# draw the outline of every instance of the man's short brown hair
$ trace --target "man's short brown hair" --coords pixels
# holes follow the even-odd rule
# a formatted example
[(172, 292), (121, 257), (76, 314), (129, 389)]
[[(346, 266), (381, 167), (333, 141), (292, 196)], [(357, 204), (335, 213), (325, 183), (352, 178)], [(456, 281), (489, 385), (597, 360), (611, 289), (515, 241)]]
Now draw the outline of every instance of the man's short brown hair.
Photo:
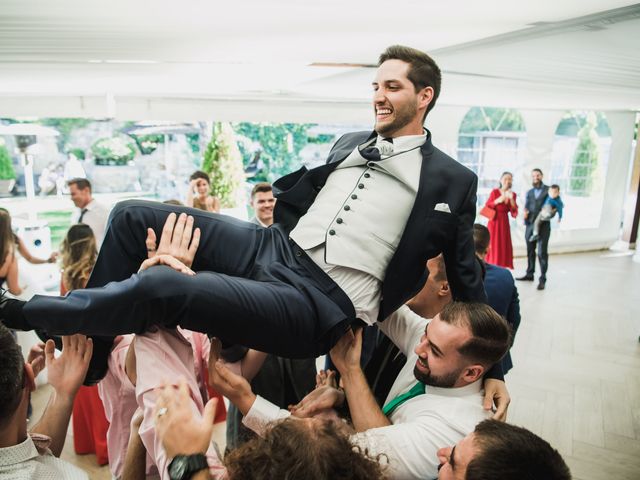
[(494, 420), (489, 419), (482, 422), (477, 425), (474, 432), (474, 443), (479, 451), (469, 463), (465, 475), (465, 479), (482, 480), (493, 480), (497, 478), (505, 480), (519, 480), (523, 479), (538, 480), (571, 480), (570, 470), (557, 450), (552, 447), (549, 443), (526, 429)]
[(426, 87), (432, 87), (434, 92), (433, 97), (426, 110), (423, 121), (435, 105), (441, 89), (441, 73), (440, 69), (434, 60), (427, 54), (419, 50), (409, 47), (398, 45), (394, 45), (387, 48), (379, 57), (378, 66), (382, 65), (385, 61), (395, 59), (403, 61), (410, 65), (407, 77), (413, 83), (416, 93)]
[(256, 194), (262, 192), (271, 192), (272, 190), (272, 185), (268, 182), (258, 182), (260, 183), (256, 183), (252, 189), (251, 194), (251, 200), (253, 200)]
[(12, 334), (5, 326), (0, 323), (0, 428), (4, 427), (15, 412), (20, 402), (25, 380), (24, 369), (24, 360), (19, 346), (16, 342)]
[(510, 345), (510, 332), (509, 327), (505, 319), (489, 306), (481, 303), (451, 302), (443, 308), (439, 315), (441, 320), (446, 323), (458, 326), (468, 325), (473, 337), (458, 349), (459, 353), (463, 356), (486, 367), (491, 366), (499, 361), (507, 351)]
[(73, 178), (67, 182), (68, 187), (69, 186), (74, 185), (80, 190), (84, 190), (88, 188), (91, 192), (92, 188), (91, 182), (88, 179), (84, 178)]

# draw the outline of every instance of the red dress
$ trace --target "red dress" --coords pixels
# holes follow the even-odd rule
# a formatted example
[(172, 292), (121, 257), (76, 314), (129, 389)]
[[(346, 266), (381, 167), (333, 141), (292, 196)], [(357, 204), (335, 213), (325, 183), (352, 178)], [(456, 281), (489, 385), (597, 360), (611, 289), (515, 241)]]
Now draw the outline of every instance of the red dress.
[[(104, 411), (104, 407), (98, 393), (97, 386), (81, 386), (78, 391), (74, 400), (72, 419), (74, 449), (76, 454), (84, 454), (95, 453), (99, 465), (104, 465), (108, 463), (108, 453), (106, 436), (109, 424)], [(68, 291), (61, 279), (60, 288), (61, 295), (65, 295)]]
[(496, 212), (494, 219), (489, 221), (487, 226), (491, 235), (490, 244), (490, 248), (486, 260), (489, 263), (511, 269), (513, 269), (513, 252), (510, 227), (508, 215), (510, 214), (515, 218), (517, 217), (518, 209), (516, 201), (516, 194), (513, 192), (514, 206), (508, 201), (495, 204), (494, 201), (502, 195), (500, 189), (496, 188), (491, 193), (486, 203), (486, 206), (495, 210)]

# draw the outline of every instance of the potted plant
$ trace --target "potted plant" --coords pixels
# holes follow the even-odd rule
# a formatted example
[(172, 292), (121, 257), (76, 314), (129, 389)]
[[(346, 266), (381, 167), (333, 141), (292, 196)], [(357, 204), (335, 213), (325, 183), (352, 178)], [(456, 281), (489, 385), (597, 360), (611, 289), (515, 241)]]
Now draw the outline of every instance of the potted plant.
[(11, 192), (15, 184), (16, 174), (13, 166), (11, 157), (2, 139), (0, 139), (0, 195), (6, 195)]

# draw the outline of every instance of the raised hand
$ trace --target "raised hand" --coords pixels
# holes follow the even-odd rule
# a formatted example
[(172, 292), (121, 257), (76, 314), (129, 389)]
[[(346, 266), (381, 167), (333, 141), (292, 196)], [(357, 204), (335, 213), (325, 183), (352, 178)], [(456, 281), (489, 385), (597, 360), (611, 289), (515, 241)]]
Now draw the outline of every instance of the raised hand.
[(149, 258), (161, 255), (169, 255), (175, 258), (181, 262), (187, 267), (191, 267), (199, 244), (201, 232), (199, 228), (193, 229), (194, 219), (192, 216), (182, 213), (178, 216), (174, 213), (170, 213), (163, 227), (159, 244), (156, 251), (156, 236), (152, 229), (147, 229), (147, 238), (145, 242), (147, 249)]
[(53, 387), (58, 395), (65, 395), (74, 396), (84, 380), (93, 351), (93, 344), (91, 339), (83, 335), (78, 334), (74, 335), (61, 337), (63, 346), (61, 355), (55, 359), (55, 345), (53, 340), (48, 340), (45, 345), (44, 349), (46, 366), (48, 370), (48, 381)]
[(190, 396), (188, 387), (185, 381), (181, 380), (177, 388), (172, 385), (164, 385), (157, 389), (158, 396), (155, 407), (156, 427), (156, 432), (161, 441), (169, 457), (200, 453), (204, 454), (208, 449), (210, 443), (217, 404), (217, 399), (213, 398), (206, 405), (201, 418), (194, 414), (193, 401)]

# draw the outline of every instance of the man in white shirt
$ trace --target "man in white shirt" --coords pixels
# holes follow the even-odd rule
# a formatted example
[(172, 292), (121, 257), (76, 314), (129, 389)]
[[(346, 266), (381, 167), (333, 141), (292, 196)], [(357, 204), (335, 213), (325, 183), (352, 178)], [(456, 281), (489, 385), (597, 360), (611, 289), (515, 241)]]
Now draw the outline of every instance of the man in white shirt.
[[(344, 392), (329, 386), (317, 389), (301, 405), (302, 414), (308, 414), (341, 404), (346, 396), (355, 431), (351, 438), (353, 442), (373, 456), (383, 454), (388, 458), (391, 477), (399, 479), (436, 478), (439, 462), (436, 454), (440, 448), (456, 443), (472, 431), (476, 425), (490, 415), (483, 407), (482, 378), (487, 369), (501, 358), (509, 346), (509, 331), (505, 320), (485, 304), (453, 302), (425, 326), (425, 321), (404, 305), (379, 326), (409, 359), (393, 385), (382, 410), (377, 404), (360, 366), (361, 329), (355, 336), (349, 331), (331, 351), (331, 357), (341, 374)], [(237, 378), (230, 381), (213, 374), (210, 380), (216, 389), (231, 400), (245, 416), (242, 423), (261, 435), (271, 422), (291, 415), (252, 393), (248, 383)], [(228, 370), (223, 370), (225, 377), (236, 377)]]
[[(59, 358), (54, 356), (54, 341), (49, 339), (42, 351), (33, 350), (25, 364), (19, 347), (8, 329), (0, 324), (0, 480), (36, 479), (41, 480), (79, 480), (88, 478), (85, 472), (58, 458), (64, 445), (75, 395), (85, 376), (92, 353), (92, 341), (81, 335), (62, 337), (63, 350)], [(46, 364), (48, 371), (48, 381), (55, 388), (47, 407), (39, 422), (28, 433), (27, 428), (27, 411), (31, 393), (35, 388), (35, 377)]]
[(99, 248), (104, 239), (106, 224), (109, 214), (109, 209), (92, 198), (92, 187), (90, 181), (85, 178), (75, 178), (67, 182), (71, 198), (75, 206), (79, 209), (74, 219), (73, 223), (82, 223), (90, 226), (95, 236), (98, 248)]

